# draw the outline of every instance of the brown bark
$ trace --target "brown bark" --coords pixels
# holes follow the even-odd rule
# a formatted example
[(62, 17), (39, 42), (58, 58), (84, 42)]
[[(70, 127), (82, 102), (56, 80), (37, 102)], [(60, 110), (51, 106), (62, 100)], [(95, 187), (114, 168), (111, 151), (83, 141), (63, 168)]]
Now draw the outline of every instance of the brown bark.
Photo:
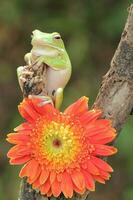
[[(121, 39), (117, 49), (111, 62), (110, 68), (106, 75), (103, 78), (102, 84), (94, 104), (94, 107), (102, 108), (103, 112), (103, 117), (111, 119), (113, 123), (113, 125), (116, 129), (118, 134), (126, 121), (126, 120), (132, 111), (133, 105), (133, 4), (132, 4), (129, 9), (129, 13), (125, 27), (121, 37)], [(27, 184), (25, 178), (22, 182), (20, 189), (20, 193), (19, 200), (44, 200), (48, 199), (53, 200), (57, 199), (60, 200), (65, 200), (65, 196), (61, 195), (57, 198), (52, 197), (48, 198), (45, 196), (41, 196), (38, 191), (33, 190), (29, 184)], [(88, 191), (83, 195), (74, 194), (74, 195), (72, 199), (81, 200), (85, 200), (89, 193)]]

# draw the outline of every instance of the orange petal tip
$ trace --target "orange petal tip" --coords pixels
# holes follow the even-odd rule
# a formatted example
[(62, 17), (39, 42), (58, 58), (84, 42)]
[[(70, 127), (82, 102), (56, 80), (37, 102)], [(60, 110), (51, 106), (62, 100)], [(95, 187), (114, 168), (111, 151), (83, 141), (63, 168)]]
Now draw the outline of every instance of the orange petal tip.
[(117, 153), (118, 151), (118, 149), (114, 147), (113, 146), (112, 155)]

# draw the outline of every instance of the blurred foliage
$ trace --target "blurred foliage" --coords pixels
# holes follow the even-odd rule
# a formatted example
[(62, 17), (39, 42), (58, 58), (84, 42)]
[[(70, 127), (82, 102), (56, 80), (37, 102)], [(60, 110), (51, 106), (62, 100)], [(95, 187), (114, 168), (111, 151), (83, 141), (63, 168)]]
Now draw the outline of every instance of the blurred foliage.
[[(9, 144), (5, 143), (6, 134), (22, 121), (18, 114), (17, 105), (22, 100), (22, 95), (17, 81), (16, 72), (17, 67), (24, 64), (23, 55), (31, 49), (30, 40), (31, 40), (30, 35), (33, 29), (39, 29), (45, 32), (51, 32), (56, 31), (60, 32), (64, 40), (73, 65), (73, 72), (72, 77), (65, 91), (65, 98), (63, 108), (81, 96), (85, 95), (90, 97), (90, 105), (95, 100), (102, 77), (108, 69), (110, 61), (119, 41), (121, 33), (123, 29), (127, 15), (127, 9), (132, 1), (128, 0), (102, 0), (98, 1), (94, 0), (77, 0), (69, 1), (63, 0), (59, 1), (49, 0), (1, 0), (0, 3), (0, 91), (0, 113), (1, 141), (0, 150), (1, 154), (0, 165), (0, 171), (1, 175), (0, 182), (0, 200), (13, 200), (17, 199), (19, 184), (18, 174), (20, 167), (13, 167), (8, 165), (6, 154), (9, 148)], [(133, 160), (131, 154), (133, 151), (132, 136), (133, 122), (131, 116), (116, 143), (119, 149), (119, 153), (110, 160), (115, 170), (112, 177), (111, 181), (104, 186), (97, 184), (97, 192), (91, 194), (94, 200), (133, 200)]]

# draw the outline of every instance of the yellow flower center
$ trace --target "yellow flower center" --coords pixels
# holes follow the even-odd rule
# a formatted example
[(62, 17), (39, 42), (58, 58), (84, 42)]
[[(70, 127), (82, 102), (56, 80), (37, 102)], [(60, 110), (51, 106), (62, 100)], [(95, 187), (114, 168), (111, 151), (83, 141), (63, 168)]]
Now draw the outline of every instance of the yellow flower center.
[(79, 142), (78, 135), (75, 135), (72, 130), (70, 126), (63, 123), (60, 123), (53, 121), (43, 127), (42, 135), (40, 143), (41, 143), (41, 151), (45, 159), (51, 163), (52, 168), (58, 170), (62, 168), (63, 166), (67, 166), (71, 163), (73, 162), (80, 150), (81, 146), (81, 145)]

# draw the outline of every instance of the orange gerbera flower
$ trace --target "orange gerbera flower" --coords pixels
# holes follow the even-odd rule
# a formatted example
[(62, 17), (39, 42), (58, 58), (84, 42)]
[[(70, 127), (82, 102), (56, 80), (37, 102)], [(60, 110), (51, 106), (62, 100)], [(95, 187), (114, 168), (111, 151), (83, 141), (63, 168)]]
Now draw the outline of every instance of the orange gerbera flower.
[(118, 150), (115, 148), (106, 144), (110, 142), (116, 137), (116, 131), (111, 125), (111, 121), (106, 119), (99, 119), (101, 112), (100, 110), (88, 110), (88, 100), (86, 97), (82, 97), (77, 101), (66, 109), (63, 113), (54, 108), (50, 103), (39, 107), (41, 100), (37, 98), (29, 99), (24, 99), (22, 103), (19, 106), (19, 111), (22, 116), (27, 121), (16, 128), (15, 129), (15, 133), (8, 134), (8, 142), (16, 145), (10, 149), (7, 156), (10, 158), (10, 163), (16, 165), (25, 164), (21, 170), (19, 176), (21, 177), (27, 177), (27, 182), (32, 184), (33, 188), (36, 188), (40, 190), (41, 194), (45, 194), (48, 196), (54, 195), (55, 197), (59, 196), (62, 191), (66, 198), (71, 198), (74, 191), (83, 195), (86, 189), (93, 191), (95, 190), (95, 181), (103, 183), (110, 178), (110, 174), (113, 170), (110, 165), (101, 159), (101, 156), (109, 156), (114, 154)]

